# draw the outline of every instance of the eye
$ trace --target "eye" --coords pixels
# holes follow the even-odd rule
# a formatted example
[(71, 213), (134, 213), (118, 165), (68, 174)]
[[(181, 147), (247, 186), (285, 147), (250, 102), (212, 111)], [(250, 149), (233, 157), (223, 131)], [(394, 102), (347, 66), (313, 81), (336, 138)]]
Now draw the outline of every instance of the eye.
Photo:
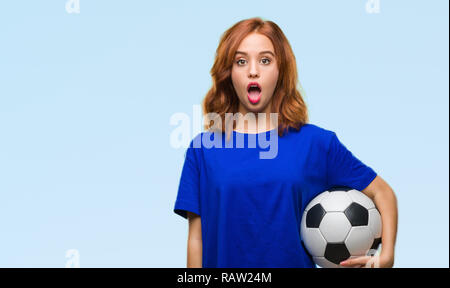
[(240, 59), (235, 62), (240, 66), (244, 64), (246, 64), (241, 61), (247, 61), (244, 59)]
[(264, 63), (262, 64), (267, 64), (265, 65), (270, 64), (271, 60), (268, 58), (264, 58), (260, 61)]

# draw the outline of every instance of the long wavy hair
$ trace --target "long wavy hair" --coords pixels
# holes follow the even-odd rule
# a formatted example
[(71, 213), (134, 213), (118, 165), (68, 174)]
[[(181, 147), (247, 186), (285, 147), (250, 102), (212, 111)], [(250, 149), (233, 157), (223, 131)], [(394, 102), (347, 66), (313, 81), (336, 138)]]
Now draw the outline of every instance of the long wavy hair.
[[(239, 21), (222, 34), (216, 53), (215, 60), (210, 72), (213, 81), (213, 85), (207, 93), (202, 103), (203, 114), (214, 113), (220, 118), (221, 127), (210, 123), (214, 119), (209, 119), (204, 125), (206, 130), (213, 130), (226, 131), (226, 113), (238, 113), (239, 99), (232, 84), (231, 75), (235, 54), (241, 41), (248, 35), (255, 32), (267, 36), (271, 41), (274, 47), (279, 72), (279, 76), (276, 87), (273, 94), (271, 104), (271, 113), (278, 113), (278, 135), (282, 136), (289, 126), (299, 130), (301, 126), (308, 122), (308, 114), (305, 102), (297, 86), (300, 87), (297, 71), (296, 60), (290, 44), (282, 31), (277, 24), (271, 21), (265, 21), (258, 17)], [(236, 126), (233, 120), (233, 130)]]

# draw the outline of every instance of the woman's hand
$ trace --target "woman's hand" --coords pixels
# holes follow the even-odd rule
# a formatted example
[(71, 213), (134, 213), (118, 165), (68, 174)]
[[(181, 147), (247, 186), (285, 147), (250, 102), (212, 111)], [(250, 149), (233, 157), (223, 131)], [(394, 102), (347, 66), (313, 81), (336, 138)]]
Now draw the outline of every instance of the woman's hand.
[(381, 254), (374, 256), (365, 256), (347, 260), (340, 264), (344, 267), (390, 268), (393, 267), (394, 261), (394, 251), (397, 228), (398, 211), (397, 206), (397, 200), (393, 190), (378, 174), (375, 178), (362, 192), (372, 199), (380, 213), (382, 220), (382, 245)]
[(352, 259), (349, 259), (340, 263), (340, 266), (352, 268), (350, 267), (357, 268), (392, 268), (394, 263), (394, 257), (392, 253), (384, 253), (382, 251), (380, 255), (372, 256), (364, 256)]

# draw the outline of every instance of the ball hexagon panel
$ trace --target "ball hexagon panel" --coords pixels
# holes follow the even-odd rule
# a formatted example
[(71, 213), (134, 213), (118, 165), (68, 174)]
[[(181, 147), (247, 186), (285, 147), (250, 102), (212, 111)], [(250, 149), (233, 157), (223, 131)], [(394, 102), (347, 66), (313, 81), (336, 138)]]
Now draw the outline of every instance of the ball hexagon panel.
[(327, 213), (328, 212), (341, 212), (345, 210), (352, 202), (351, 198), (347, 195), (347, 192), (332, 192), (326, 197), (322, 198), (321, 202), (320, 203)]
[(321, 204), (317, 204), (311, 208), (306, 214), (306, 227), (309, 228), (319, 228), (319, 226), (323, 218), (326, 213)]
[(352, 188), (345, 186), (334, 186), (333, 188), (326, 190), (329, 192), (342, 191), (346, 192), (352, 190)]
[(327, 192), (323, 192), (310, 201), (308, 205), (306, 206), (305, 211), (309, 211), (311, 208), (317, 204), (319, 204), (322, 199), (328, 196), (329, 193)]
[(308, 233), (304, 233), (303, 243), (308, 251), (312, 256), (317, 256), (321, 257), (324, 256), (325, 250), (327, 243), (323, 236), (318, 228), (304, 228), (309, 230)]
[(313, 261), (318, 265), (321, 267), (326, 268), (339, 268), (344, 267), (335, 264), (329, 261), (323, 257), (313, 257)]
[(374, 241), (371, 247), (371, 249), (375, 249), (374, 250), (378, 249), (379, 246), (382, 242), (382, 238), (377, 238), (375, 239), (374, 240)]
[(356, 202), (363, 206), (368, 210), (374, 208), (375, 208), (375, 206), (372, 200), (367, 196), (363, 193), (357, 190), (351, 189), (353, 190), (348, 191), (347, 194), (352, 200), (354, 202)]
[(338, 265), (343, 261), (347, 259), (351, 256), (345, 244), (343, 243), (328, 243), (325, 250), (325, 259), (337, 265)]
[(374, 238), (381, 238), (382, 228), (381, 216), (378, 211), (374, 208), (375, 209), (371, 209), (368, 211), (369, 217), (369, 221), (368, 225), (372, 232), (374, 236)]
[(358, 227), (352, 227), (345, 241), (346, 246), (351, 255), (356, 255), (363, 256), (367, 254), (371, 247), (373, 243), (374, 238), (372, 233), (368, 226), (360, 226)]
[(352, 226), (367, 226), (368, 224), (369, 215), (368, 210), (364, 207), (355, 202), (353, 202), (344, 212), (350, 222)]
[(306, 219), (307, 211), (304, 211), (303, 215), (302, 215), (300, 227), (301, 229), (301, 234), (302, 236), (305, 232), (306, 234)]
[(320, 224), (319, 228), (323, 236), (328, 243), (344, 243), (347, 235), (351, 228), (351, 225), (347, 218), (345, 214), (341, 212), (328, 212), (323, 218)]
[(380, 238), (376, 238), (373, 243), (368, 253), (367, 254), (371, 256), (373, 256), (377, 254), (377, 252), (381, 252), (378, 250), (381, 248), (380, 245), (381, 243), (382, 245), (382, 239)]
[(326, 244), (327, 244), (320, 231), (319, 228), (306, 228), (306, 216), (307, 212), (304, 212), (301, 222), (301, 237), (303, 244), (308, 252), (313, 256), (323, 256), (325, 250)]

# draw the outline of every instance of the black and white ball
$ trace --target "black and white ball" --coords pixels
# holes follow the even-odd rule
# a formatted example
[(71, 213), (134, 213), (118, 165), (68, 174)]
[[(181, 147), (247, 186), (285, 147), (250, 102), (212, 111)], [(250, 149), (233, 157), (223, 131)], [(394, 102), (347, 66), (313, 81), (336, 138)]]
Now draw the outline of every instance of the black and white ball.
[(381, 242), (382, 223), (380, 214), (372, 200), (363, 193), (357, 190), (345, 187), (336, 187), (320, 194), (311, 201), (307, 206), (302, 217), (301, 228), (301, 237), (304, 245), (313, 258), (314, 262), (318, 265), (325, 268), (341, 267), (338, 263), (350, 258), (354, 258), (362, 256), (378, 254)]

